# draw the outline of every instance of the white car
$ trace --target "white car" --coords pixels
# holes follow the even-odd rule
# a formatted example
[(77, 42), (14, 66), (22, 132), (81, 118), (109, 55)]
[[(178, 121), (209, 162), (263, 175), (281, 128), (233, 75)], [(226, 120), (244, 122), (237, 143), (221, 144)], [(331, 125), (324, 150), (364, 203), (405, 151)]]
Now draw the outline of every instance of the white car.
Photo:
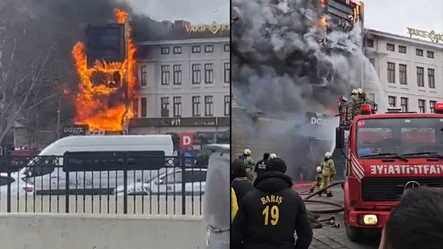
[(11, 192), (11, 196), (26, 196), (24, 195), (30, 196), (34, 195), (34, 190), (35, 190), (33, 185), (25, 182), (23, 178), (25, 177), (17, 172), (12, 172), (9, 178), (7, 173), (0, 173), (0, 194), (1, 198), (7, 198), (8, 194), (8, 185), (10, 185)]
[[(172, 168), (145, 182), (134, 182), (127, 185), (127, 194), (132, 195), (173, 195), (180, 196), (183, 192), (183, 176), (182, 169), (178, 168)], [(186, 168), (184, 173), (185, 180), (184, 184), (185, 188), (185, 195), (203, 195), (205, 190), (207, 170), (206, 168)], [(124, 186), (120, 186), (115, 190), (115, 194), (120, 195), (124, 195)]]

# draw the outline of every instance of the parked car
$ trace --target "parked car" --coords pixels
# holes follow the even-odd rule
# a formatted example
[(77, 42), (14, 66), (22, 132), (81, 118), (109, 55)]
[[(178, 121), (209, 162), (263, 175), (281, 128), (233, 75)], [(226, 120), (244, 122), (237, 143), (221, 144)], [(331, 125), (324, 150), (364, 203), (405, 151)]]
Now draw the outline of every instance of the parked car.
[[(183, 172), (181, 168), (169, 168), (169, 169), (145, 182), (133, 182), (127, 185), (127, 194), (130, 195), (180, 195), (183, 193)], [(205, 191), (207, 170), (206, 168), (185, 168), (184, 177), (185, 195), (203, 195)], [(115, 191), (115, 195), (124, 195), (124, 186), (120, 185)]]
[(20, 174), (17, 172), (12, 172), (9, 178), (8, 173), (0, 173), (0, 198), (2, 199), (7, 198), (8, 194), (8, 185), (10, 185), (11, 192), (11, 196), (30, 196), (34, 195), (34, 186), (31, 184), (27, 183), (23, 180), (24, 176), (20, 177)]

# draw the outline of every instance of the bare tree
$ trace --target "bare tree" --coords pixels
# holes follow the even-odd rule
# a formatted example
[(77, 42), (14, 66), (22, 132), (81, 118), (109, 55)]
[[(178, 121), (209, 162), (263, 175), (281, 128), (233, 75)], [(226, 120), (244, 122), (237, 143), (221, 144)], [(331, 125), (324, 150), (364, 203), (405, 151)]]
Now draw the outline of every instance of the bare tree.
[(5, 7), (0, 6), (0, 10), (6, 14), (1, 16), (0, 43), (0, 142), (7, 135), (17, 119), (25, 117), (26, 111), (32, 111), (32, 109), (26, 109), (43, 101), (47, 98), (47, 93), (53, 94), (50, 88), (53, 81), (53, 75), (49, 74), (47, 70), (53, 53), (53, 46), (49, 34), (41, 29), (30, 15), (16, 8), (16, 5), (13, 4)]

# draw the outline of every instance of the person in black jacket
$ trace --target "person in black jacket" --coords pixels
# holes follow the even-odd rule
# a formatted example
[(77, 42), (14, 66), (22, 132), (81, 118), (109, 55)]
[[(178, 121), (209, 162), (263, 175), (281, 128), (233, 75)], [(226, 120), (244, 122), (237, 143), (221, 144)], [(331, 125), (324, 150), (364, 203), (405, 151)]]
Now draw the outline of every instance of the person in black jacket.
[[(239, 209), (231, 227), (231, 248), (238, 249), (308, 249), (312, 241), (313, 233), (305, 205), (303, 201), (297, 192), (291, 189), (292, 185), (291, 178), (285, 174), (287, 167), (285, 162), (279, 158), (269, 160), (267, 167), (267, 172), (256, 179), (254, 183), (255, 189), (249, 192), (240, 202)], [(295, 241), (294, 233), (298, 234)]]
[(268, 153), (264, 153), (263, 158), (262, 160), (258, 161), (255, 167), (254, 171), (257, 175), (257, 177), (258, 177), (264, 173), (266, 172), (266, 166), (269, 160), (270, 154)]
[(251, 182), (247, 178), (246, 167), (242, 159), (235, 159), (231, 164), (231, 186), (234, 190), (236, 194), (238, 205), (239, 205), (244, 196), (251, 190), (254, 189), (254, 188)]

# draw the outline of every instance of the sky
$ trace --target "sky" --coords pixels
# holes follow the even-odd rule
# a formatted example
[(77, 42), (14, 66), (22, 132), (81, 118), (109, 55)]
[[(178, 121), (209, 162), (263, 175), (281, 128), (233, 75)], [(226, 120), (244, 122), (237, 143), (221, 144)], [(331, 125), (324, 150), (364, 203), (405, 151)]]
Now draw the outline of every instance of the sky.
[(152, 18), (159, 21), (164, 20), (185, 20), (189, 21), (193, 24), (209, 24), (215, 21), (219, 23), (229, 23), (230, 15), (230, 0), (128, 0), (135, 9)]
[(407, 31), (407, 27), (428, 31), (434, 30), (436, 33), (443, 34), (443, 1), (439, 0), (362, 0), (365, 5), (365, 21), (364, 25), (368, 28), (406, 36), (408, 36)]
[[(407, 27), (415, 28), (428, 31), (433, 30), (438, 33), (443, 34), (443, 1), (437, 0), (362, 0), (365, 4), (365, 27), (378, 30), (407, 36)], [(221, 23), (228, 23), (230, 11), (230, 0), (128, 0), (138, 10), (157, 20), (173, 20), (184, 19), (196, 24), (211, 23), (214, 21)]]

